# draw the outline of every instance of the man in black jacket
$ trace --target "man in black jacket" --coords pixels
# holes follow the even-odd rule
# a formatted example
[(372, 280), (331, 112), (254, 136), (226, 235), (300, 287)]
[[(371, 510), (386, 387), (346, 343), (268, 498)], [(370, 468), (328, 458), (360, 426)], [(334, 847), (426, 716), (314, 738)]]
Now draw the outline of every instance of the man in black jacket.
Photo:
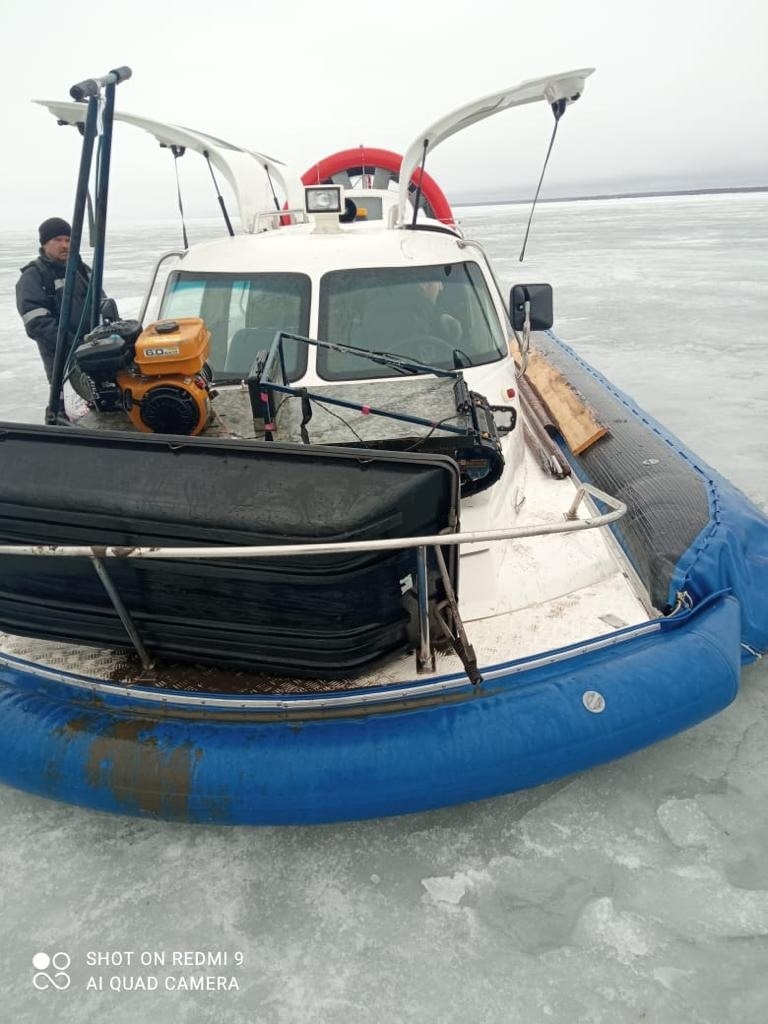
[[(64, 285), (66, 266), (70, 245), (71, 227), (64, 219), (54, 217), (44, 221), (39, 228), (40, 251), (37, 258), (23, 267), (16, 288), (17, 309), (22, 319), (27, 335), (37, 343), (47, 378), (51, 380)], [(90, 327), (89, 318), (90, 295), (89, 291), (90, 269), (80, 260), (77, 269), (68, 335), (70, 342), (74, 339), (80, 340)]]

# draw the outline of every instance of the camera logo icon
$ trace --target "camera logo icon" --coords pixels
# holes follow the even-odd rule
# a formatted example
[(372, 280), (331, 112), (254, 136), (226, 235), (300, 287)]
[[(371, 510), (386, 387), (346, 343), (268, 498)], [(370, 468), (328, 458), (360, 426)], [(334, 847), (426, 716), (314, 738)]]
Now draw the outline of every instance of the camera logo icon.
[(32, 981), (35, 988), (41, 991), (52, 989), (63, 991), (70, 987), (71, 980), (68, 970), (71, 963), (71, 957), (65, 952), (59, 951), (50, 956), (44, 952), (37, 952), (32, 959), (32, 965), (35, 970)]

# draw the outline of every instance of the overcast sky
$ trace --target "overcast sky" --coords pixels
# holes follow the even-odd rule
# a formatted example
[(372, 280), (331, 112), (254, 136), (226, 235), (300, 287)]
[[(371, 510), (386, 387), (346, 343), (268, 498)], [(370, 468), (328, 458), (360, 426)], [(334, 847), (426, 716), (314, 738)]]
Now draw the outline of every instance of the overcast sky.
[[(5, 137), (0, 222), (7, 227), (34, 226), (47, 215), (71, 216), (79, 148), (76, 131), (57, 127), (52, 115), (30, 103), (33, 98), (67, 98), (71, 83), (128, 63), (135, 77), (118, 88), (118, 106), (124, 110), (193, 127), (285, 160), (301, 172), (322, 156), (360, 143), (402, 151), (421, 129), (446, 112), (470, 100), (528, 78), (585, 66), (597, 67), (581, 100), (570, 108), (561, 124), (544, 194), (768, 184), (768, 4), (757, 0), (578, 0), (451, 0), (331, 2), (200, 0), (103, 0), (98, 5), (4, 0), (0, 80)], [(494, 117), (446, 142), (426, 165), (452, 199), (529, 195), (533, 189), (551, 131), (551, 115), (543, 103)], [(175, 215), (175, 187), (171, 156), (137, 130), (121, 124), (116, 131), (110, 213), (114, 222)], [(217, 215), (205, 164), (192, 153), (180, 166), (190, 215)]]

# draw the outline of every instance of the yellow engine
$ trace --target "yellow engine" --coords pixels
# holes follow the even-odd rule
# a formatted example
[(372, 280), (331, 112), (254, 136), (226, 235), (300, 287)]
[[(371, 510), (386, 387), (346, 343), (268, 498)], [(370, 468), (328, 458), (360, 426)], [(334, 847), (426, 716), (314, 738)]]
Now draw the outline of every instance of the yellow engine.
[(190, 318), (158, 321), (146, 327), (136, 339), (133, 363), (116, 374), (116, 383), (122, 394), (122, 404), (132, 423), (141, 431), (193, 435), (200, 433), (209, 422), (211, 415), (211, 394), (205, 368), (210, 346), (210, 334), (201, 318)]

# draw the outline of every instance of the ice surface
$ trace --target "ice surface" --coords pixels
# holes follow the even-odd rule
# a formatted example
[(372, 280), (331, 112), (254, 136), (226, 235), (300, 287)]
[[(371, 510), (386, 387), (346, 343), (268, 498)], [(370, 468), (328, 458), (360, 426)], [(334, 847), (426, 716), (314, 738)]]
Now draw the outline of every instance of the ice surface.
[(660, 824), (671, 841), (677, 846), (718, 846), (725, 837), (715, 827), (704, 812), (696, 799), (670, 799), (659, 807), (657, 813)]
[[(234, 1024), (387, 1024), (391, 1022), (499, 1024), (764, 1024), (768, 1019), (768, 666), (759, 663), (745, 671), (739, 700), (716, 719), (629, 758), (548, 786), (479, 804), (400, 819), (313, 828), (222, 829), (149, 823), (100, 815), (0, 788), (0, 977), (0, 1019), (14, 1022)], [(768, 508), (768, 393), (765, 326), (767, 195), (552, 204), (538, 208), (525, 268), (515, 262), (527, 211), (523, 207), (466, 208), (461, 213), (467, 235), (486, 239), (505, 280), (551, 280), (555, 288), (557, 325), (561, 335), (756, 500)], [(86, 991), (88, 974), (149, 976), (151, 969), (87, 968), (87, 951), (161, 951), (242, 950), (246, 964), (226, 969), (240, 982), (239, 992)], [(2, 347), (10, 358), (0, 376), (0, 417), (37, 416), (45, 399), (37, 352), (17, 325), (11, 291), (18, 267), (35, 251), (20, 234), (5, 234), (1, 267)], [(156, 251), (179, 244), (176, 227), (149, 225), (115, 235), (106, 288), (118, 297), (137, 296)], [(72, 956), (72, 984), (66, 992), (34, 990), (32, 955), (58, 949)]]

